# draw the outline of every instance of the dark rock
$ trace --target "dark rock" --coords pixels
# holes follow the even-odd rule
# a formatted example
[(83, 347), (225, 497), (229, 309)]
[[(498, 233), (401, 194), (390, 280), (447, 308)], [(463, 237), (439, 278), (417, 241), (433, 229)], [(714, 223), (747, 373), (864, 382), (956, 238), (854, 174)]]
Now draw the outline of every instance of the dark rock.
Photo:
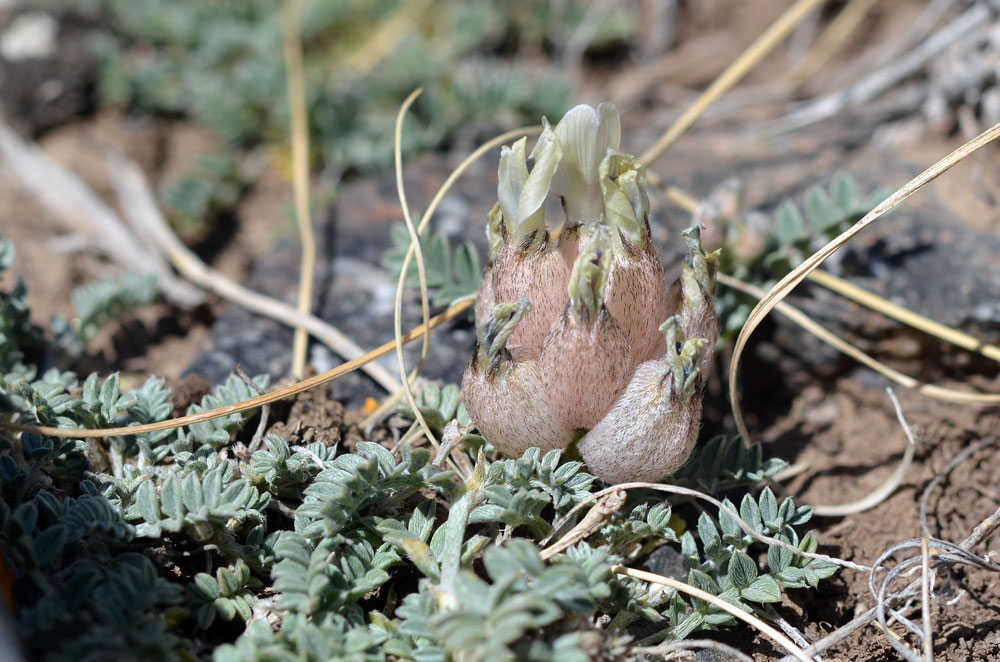
[[(396, 201), (394, 176), (387, 174), (375, 179), (361, 180), (348, 185), (330, 213), (317, 222), (318, 257), (315, 284), (314, 311), (367, 350), (393, 340), (393, 312), (396, 280), (379, 262), (391, 243), (388, 235), (393, 224), (402, 220), (402, 212)], [(201, 355), (188, 370), (216, 383), (226, 377), (238, 363), (249, 374), (268, 373), (274, 381), (289, 373), (294, 332), (290, 328), (231, 305), (214, 325), (211, 349)], [(443, 201), (432, 223), (435, 229), (445, 232), (454, 243), (473, 240), (485, 255), (485, 216), (495, 200), (496, 174), (488, 159), (476, 164)], [(474, 328), (470, 316), (432, 334), (429, 354), (422, 375), (430, 379), (459, 383), (474, 344)], [(246, 286), (294, 305), (296, 295), (300, 252), (296, 241), (286, 240), (257, 263)], [(407, 193), (412, 210), (423, 209), (453, 166), (440, 155), (425, 155), (406, 168)], [(381, 388), (359, 371), (332, 382), (331, 395), (349, 405), (360, 405), (366, 397), (379, 395)], [(321, 373), (342, 362), (327, 347), (313, 341), (308, 361)], [(403, 330), (407, 330), (421, 323), (419, 297), (408, 289), (403, 306)], [(419, 359), (419, 341), (406, 348), (407, 368), (413, 368)], [(399, 372), (394, 353), (379, 360), (392, 373)]]

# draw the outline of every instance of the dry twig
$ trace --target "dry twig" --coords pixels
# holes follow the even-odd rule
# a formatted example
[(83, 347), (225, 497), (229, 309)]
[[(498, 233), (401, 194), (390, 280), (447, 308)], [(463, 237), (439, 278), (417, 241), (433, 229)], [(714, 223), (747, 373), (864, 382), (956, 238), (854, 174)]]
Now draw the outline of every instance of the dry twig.
[[(142, 171), (135, 165), (116, 155), (110, 155), (109, 166), (115, 174), (113, 178), (115, 189), (125, 214), (146, 234), (155, 240), (166, 257), (180, 273), (196, 284), (258, 314), (294, 326), (301, 326), (343, 358), (353, 361), (365, 355), (364, 350), (336, 328), (314, 316), (301, 314), (297, 309), (285, 303), (259, 294), (231, 280), (204, 263), (174, 235), (157, 207)], [(377, 364), (366, 365), (362, 370), (389, 392), (399, 388), (399, 384), (388, 370)]]
[(991, 11), (986, 3), (976, 3), (956, 18), (947, 26), (924, 40), (919, 41), (911, 51), (893, 60), (887, 65), (869, 74), (857, 83), (845, 89), (827, 94), (817, 99), (805, 103), (784, 117), (775, 121), (769, 133), (779, 133), (801, 128), (832, 117), (845, 110), (875, 98), (896, 83), (918, 72), (930, 59), (967, 34), (978, 29), (987, 29), (990, 24)]
[[(912, 377), (896, 370), (873, 358), (853, 345), (842, 339), (787, 302), (781, 301), (773, 309), (825, 343), (873, 370), (895, 384), (915, 391), (924, 395), (945, 401), (962, 404), (985, 405), (993, 405), (1000, 404), (1000, 394), (967, 392), (932, 384), (923, 383)], [(717, 277), (719, 282), (724, 285), (751, 295), (762, 301), (767, 293), (755, 286), (738, 280), (726, 274), (719, 273)]]
[(143, 273), (152, 273), (157, 276), (160, 289), (168, 300), (182, 306), (200, 305), (205, 300), (202, 293), (176, 277), (159, 254), (146, 249), (128, 230), (116, 213), (109, 207), (74, 173), (52, 159), (36, 145), (24, 141), (5, 125), (0, 122), (0, 151), (22, 183), (59, 221), (94, 240), (96, 247), (125, 267)]
[(611, 566), (612, 572), (624, 575), (652, 583), (660, 584), (708, 602), (714, 606), (745, 622), (792, 653), (795, 658), (803, 662), (813, 662), (804, 652), (801, 648), (781, 633), (757, 617), (707, 592), (683, 582), (661, 575), (631, 568), (620, 566)]
[(557, 554), (561, 553), (578, 542), (585, 539), (602, 528), (607, 520), (623, 506), (627, 498), (627, 492), (623, 490), (617, 490), (608, 494), (590, 509), (585, 517), (572, 529), (556, 542), (541, 551), (541, 559), (546, 560)]

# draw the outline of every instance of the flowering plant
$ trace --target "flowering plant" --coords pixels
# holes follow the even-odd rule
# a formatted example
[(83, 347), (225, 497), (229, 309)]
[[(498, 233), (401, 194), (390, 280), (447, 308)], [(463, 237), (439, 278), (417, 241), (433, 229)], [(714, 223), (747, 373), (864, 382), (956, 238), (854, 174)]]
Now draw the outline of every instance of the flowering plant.
[[(574, 443), (592, 473), (608, 483), (659, 479), (681, 468), (693, 450), (700, 423), (702, 387), (718, 333), (713, 303), (716, 253), (706, 254), (701, 245), (698, 225), (683, 232), (688, 248), (688, 262), (669, 292), (665, 287), (662, 267), (651, 241), (646, 173), (633, 157), (618, 150), (622, 130), (615, 105), (603, 102), (597, 109), (584, 105), (573, 107), (555, 127), (547, 123), (528, 159), (525, 138), (501, 150), (497, 203), (488, 216), (489, 260), (476, 305), (478, 345), (462, 382), (467, 408), (483, 435), (500, 451), (517, 457), (530, 447), (565, 450)], [(550, 193), (559, 197), (566, 216), (557, 240), (550, 232), (543, 204)]]

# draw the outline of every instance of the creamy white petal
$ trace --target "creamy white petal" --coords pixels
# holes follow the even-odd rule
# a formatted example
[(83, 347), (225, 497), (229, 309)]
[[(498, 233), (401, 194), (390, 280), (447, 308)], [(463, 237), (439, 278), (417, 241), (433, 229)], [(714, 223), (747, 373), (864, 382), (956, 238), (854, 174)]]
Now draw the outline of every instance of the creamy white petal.
[(526, 138), (521, 138), (510, 147), (502, 146), (498, 174), (499, 183), (497, 191), (498, 201), (509, 230), (511, 230), (515, 219), (519, 199), (525, 182), (528, 177), (525, 155), (526, 147)]

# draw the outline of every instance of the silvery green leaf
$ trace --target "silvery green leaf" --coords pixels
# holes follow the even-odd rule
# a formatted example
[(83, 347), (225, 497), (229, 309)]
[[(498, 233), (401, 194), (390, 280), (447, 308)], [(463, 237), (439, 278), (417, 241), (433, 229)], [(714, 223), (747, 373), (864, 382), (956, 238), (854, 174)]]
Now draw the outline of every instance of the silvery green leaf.
[(206, 573), (197, 573), (194, 578), (191, 588), (197, 595), (205, 600), (210, 601), (214, 600), (220, 596), (220, 587), (216, 580), (210, 575)]
[(786, 497), (780, 505), (778, 515), (781, 521), (787, 523), (788, 521), (793, 515), (795, 511), (795, 506), (793, 501), (790, 497)]
[[(783, 547), (773, 545), (768, 547), (767, 555), (768, 561), (768, 566), (772, 573), (779, 573), (789, 567), (793, 559), (793, 552)], [(784, 538), (783, 534), (779, 534), (775, 537), (780, 540)]]
[(687, 605), (680, 596), (679, 592), (674, 592), (670, 600), (668, 611), (668, 616), (672, 625), (677, 626), (684, 620), (687, 614)]
[(745, 599), (752, 602), (764, 603), (781, 602), (781, 593), (779, 585), (772, 577), (766, 575), (759, 577), (748, 586), (740, 591), (740, 595)]
[(786, 523), (794, 526), (798, 526), (807, 522), (812, 518), (813, 511), (811, 506), (798, 506), (792, 515), (786, 519)]
[(491, 543), (492, 539), (483, 535), (475, 534), (464, 542), (461, 558), (461, 564), (466, 565), (472, 563), (473, 559), (487, 547)]
[(804, 203), (805, 207), (806, 215), (810, 224), (815, 228), (822, 231), (831, 226), (836, 224), (839, 220), (839, 215), (835, 212), (832, 202), (824, 189), (818, 185), (814, 185), (807, 190)]
[(228, 485), (219, 498), (219, 504), (232, 504), (238, 507), (245, 505), (250, 497), (252, 488), (245, 479), (240, 479)]
[(816, 576), (821, 579), (829, 578), (837, 572), (838, 568), (835, 564), (817, 560), (813, 560), (808, 567), (816, 573)]
[(719, 533), (714, 523), (707, 513), (702, 512), (698, 521), (698, 532), (704, 549), (705, 555), (714, 560), (722, 556), (724, 551)]
[(736, 551), (731, 556), (728, 569), (728, 577), (733, 586), (741, 590), (746, 588), (758, 577), (758, 570), (757, 565), (749, 556), (742, 552)]
[(429, 382), (420, 393), (420, 398), (425, 406), (434, 409), (439, 408), (441, 400), (441, 389), (435, 382)]
[(705, 623), (705, 615), (699, 611), (692, 611), (677, 625), (674, 626), (671, 633), (673, 639), (682, 640), (687, 638), (696, 631), (702, 628)]
[(151, 524), (159, 523), (160, 518), (160, 513), (159, 502), (156, 495), (155, 485), (153, 479), (141, 481), (136, 491), (136, 502), (140, 514), (145, 521)]
[(176, 520), (182, 520), (184, 513), (184, 507), (182, 501), (180, 486), (174, 471), (168, 471), (161, 488), (160, 500), (161, 500), (163, 512), (170, 518)]
[(685, 567), (693, 568), (698, 566), (700, 562), (697, 545), (693, 536), (690, 531), (686, 531), (681, 538), (681, 553), (683, 557)]
[(409, 519), (407, 526), (407, 530), (417, 539), (426, 542), (430, 537), (435, 523), (436, 503), (430, 499), (419, 504)]
[[(710, 576), (704, 572), (695, 568), (689, 569), (688, 579), (688, 583), (711, 594), (716, 595), (720, 593), (720, 587), (716, 581)], [(704, 612), (713, 608), (710, 604), (698, 598), (692, 597), (692, 603), (698, 611)]]
[(759, 533), (763, 533), (763, 525), (760, 510), (752, 495), (746, 494), (741, 502), (740, 511), (741, 518), (745, 521), (754, 532)]
[(249, 622), (253, 615), (251, 603), (247, 596), (249, 594), (241, 594), (231, 598), (237, 614), (243, 622)]
[(734, 617), (728, 613), (723, 611), (718, 611), (710, 613), (703, 614), (702, 621), (703, 624), (711, 628), (729, 624), (735, 621)]
[(394, 471), (396, 467), (396, 463), (395, 459), (390, 451), (379, 444), (372, 442), (363, 441), (358, 443), (358, 449), (361, 454), (366, 457), (374, 457), (378, 464), (379, 468), (384, 475), (391, 475)]
[[(732, 517), (724, 510), (719, 509), (719, 523), (722, 530), (725, 541), (729, 544), (734, 544), (734, 542), (741, 539), (743, 535), (743, 531), (736, 520)], [(736, 512), (736, 506), (727, 498), (722, 501), (724, 505), (734, 512)]]
[(776, 497), (769, 487), (765, 487), (762, 492), (758, 500), (761, 517), (763, 521), (769, 528), (773, 530), (778, 528), (778, 507)]
[(191, 473), (184, 478), (181, 484), (181, 492), (184, 505), (188, 512), (197, 512), (203, 507), (204, 503), (202, 485), (198, 475)]
[(801, 541), (798, 546), (800, 550), (809, 553), (815, 553), (818, 546), (815, 536), (810, 532)]
[(117, 400), (120, 392), (120, 377), (118, 373), (114, 373), (105, 380), (101, 387), (99, 397), (103, 407), (109, 409), (113, 407)]
[(844, 173), (837, 173), (834, 177), (831, 187), (833, 194), (833, 200), (840, 213), (845, 214), (854, 211), (859, 196), (856, 182), (852, 177)]
[(208, 473), (203, 480), (203, 503), (212, 509), (219, 505), (222, 488), (222, 471), (215, 470)]
[(100, 395), (100, 385), (97, 373), (91, 373), (87, 378), (84, 383), (81, 396), (84, 402), (88, 404), (97, 403)]
[(219, 615), (226, 621), (232, 621), (236, 614), (236, 608), (231, 599), (223, 597), (215, 599), (214, 604)]
[(784, 245), (796, 245), (809, 238), (811, 232), (798, 206), (791, 200), (785, 200), (778, 209), (775, 221), (775, 231), (780, 242)]
[(220, 588), (221, 586), (226, 595), (231, 595), (237, 592), (241, 587), (238, 579), (233, 571), (226, 567), (220, 567), (217, 572)]

